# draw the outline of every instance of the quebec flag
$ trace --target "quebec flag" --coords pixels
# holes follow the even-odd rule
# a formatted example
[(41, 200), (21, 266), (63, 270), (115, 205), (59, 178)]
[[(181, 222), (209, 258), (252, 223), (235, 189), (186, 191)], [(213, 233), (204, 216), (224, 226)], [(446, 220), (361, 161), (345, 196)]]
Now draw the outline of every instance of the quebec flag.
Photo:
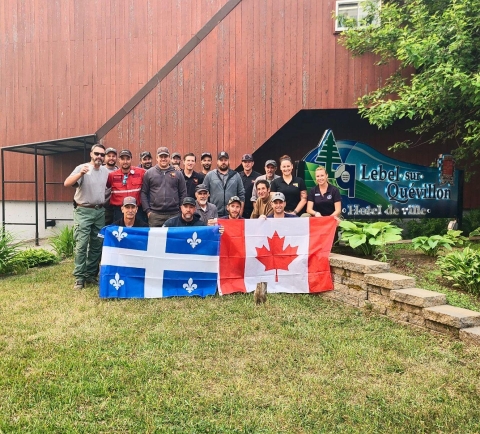
[(101, 298), (158, 298), (176, 296), (200, 296), (215, 295), (216, 291), (219, 267), (219, 256), (220, 236), (218, 227), (147, 228), (108, 226), (101, 229), (100, 236), (104, 237), (99, 285)]

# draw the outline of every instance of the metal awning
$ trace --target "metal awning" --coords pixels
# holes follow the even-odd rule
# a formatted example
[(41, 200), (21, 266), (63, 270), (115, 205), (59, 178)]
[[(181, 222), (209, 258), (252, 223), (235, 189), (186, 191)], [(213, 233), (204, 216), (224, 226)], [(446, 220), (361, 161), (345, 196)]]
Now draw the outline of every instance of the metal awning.
[[(45, 157), (59, 154), (75, 152), (83, 152), (83, 161), (87, 160), (91, 146), (96, 143), (96, 134), (90, 135), (80, 136), (54, 140), (10, 146), (1, 148), (1, 170), (2, 176), (1, 180), (2, 186), (2, 225), (35, 225), (35, 239), (37, 246), (39, 243), (39, 206), (39, 192), (38, 165), (37, 156), (43, 156), (43, 168), (44, 173), (43, 180), (45, 228), (55, 225), (55, 220), (49, 220), (47, 216), (47, 185), (63, 184), (63, 182), (51, 182), (47, 181), (46, 161)], [(5, 198), (5, 187), (9, 184), (35, 184), (35, 223), (6, 222), (5, 218), (5, 207), (6, 203)], [(34, 179), (30, 181), (22, 180), (5, 180), (5, 152), (13, 152), (32, 155), (34, 156)]]

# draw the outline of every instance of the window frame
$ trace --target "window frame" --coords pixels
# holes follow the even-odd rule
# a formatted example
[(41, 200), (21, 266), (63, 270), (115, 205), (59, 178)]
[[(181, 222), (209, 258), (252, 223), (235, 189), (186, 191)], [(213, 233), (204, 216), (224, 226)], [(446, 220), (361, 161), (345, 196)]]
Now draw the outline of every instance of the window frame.
[[(357, 23), (357, 27), (364, 27), (358, 22), (363, 18), (361, 13), (365, 10), (362, 8), (362, 4), (369, 0), (336, 0), (335, 11), (335, 32), (340, 32), (344, 31), (348, 29), (347, 27), (340, 26), (338, 16), (339, 18), (339, 6), (346, 4), (355, 4), (356, 2), (357, 8), (357, 18), (356, 16)], [(380, 0), (377, 0), (380, 6), (381, 4)]]

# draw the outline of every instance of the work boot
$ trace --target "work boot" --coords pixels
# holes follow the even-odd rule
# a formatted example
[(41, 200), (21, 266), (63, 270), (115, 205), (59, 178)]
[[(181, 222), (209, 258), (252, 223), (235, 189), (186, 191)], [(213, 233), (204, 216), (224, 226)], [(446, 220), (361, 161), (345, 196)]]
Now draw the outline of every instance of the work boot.
[(78, 290), (80, 290), (84, 288), (84, 281), (80, 280), (76, 280), (73, 289)]

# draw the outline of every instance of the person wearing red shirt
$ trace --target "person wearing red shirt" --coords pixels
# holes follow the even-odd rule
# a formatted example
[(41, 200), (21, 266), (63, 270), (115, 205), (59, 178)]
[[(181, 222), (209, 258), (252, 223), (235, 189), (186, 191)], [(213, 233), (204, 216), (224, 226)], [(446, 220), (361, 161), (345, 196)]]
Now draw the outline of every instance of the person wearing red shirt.
[(139, 207), (138, 218), (147, 221), (144, 214), (140, 207), (141, 201), (140, 193), (145, 172), (144, 168), (132, 167), (132, 153), (128, 150), (122, 150), (119, 154), (118, 161), (120, 165), (120, 169), (109, 173), (107, 184), (107, 188), (111, 188), (111, 194), (110, 203), (113, 208), (114, 216), (113, 220), (115, 221), (123, 217), (121, 208), (123, 204), (123, 200), (127, 197), (134, 197)]

